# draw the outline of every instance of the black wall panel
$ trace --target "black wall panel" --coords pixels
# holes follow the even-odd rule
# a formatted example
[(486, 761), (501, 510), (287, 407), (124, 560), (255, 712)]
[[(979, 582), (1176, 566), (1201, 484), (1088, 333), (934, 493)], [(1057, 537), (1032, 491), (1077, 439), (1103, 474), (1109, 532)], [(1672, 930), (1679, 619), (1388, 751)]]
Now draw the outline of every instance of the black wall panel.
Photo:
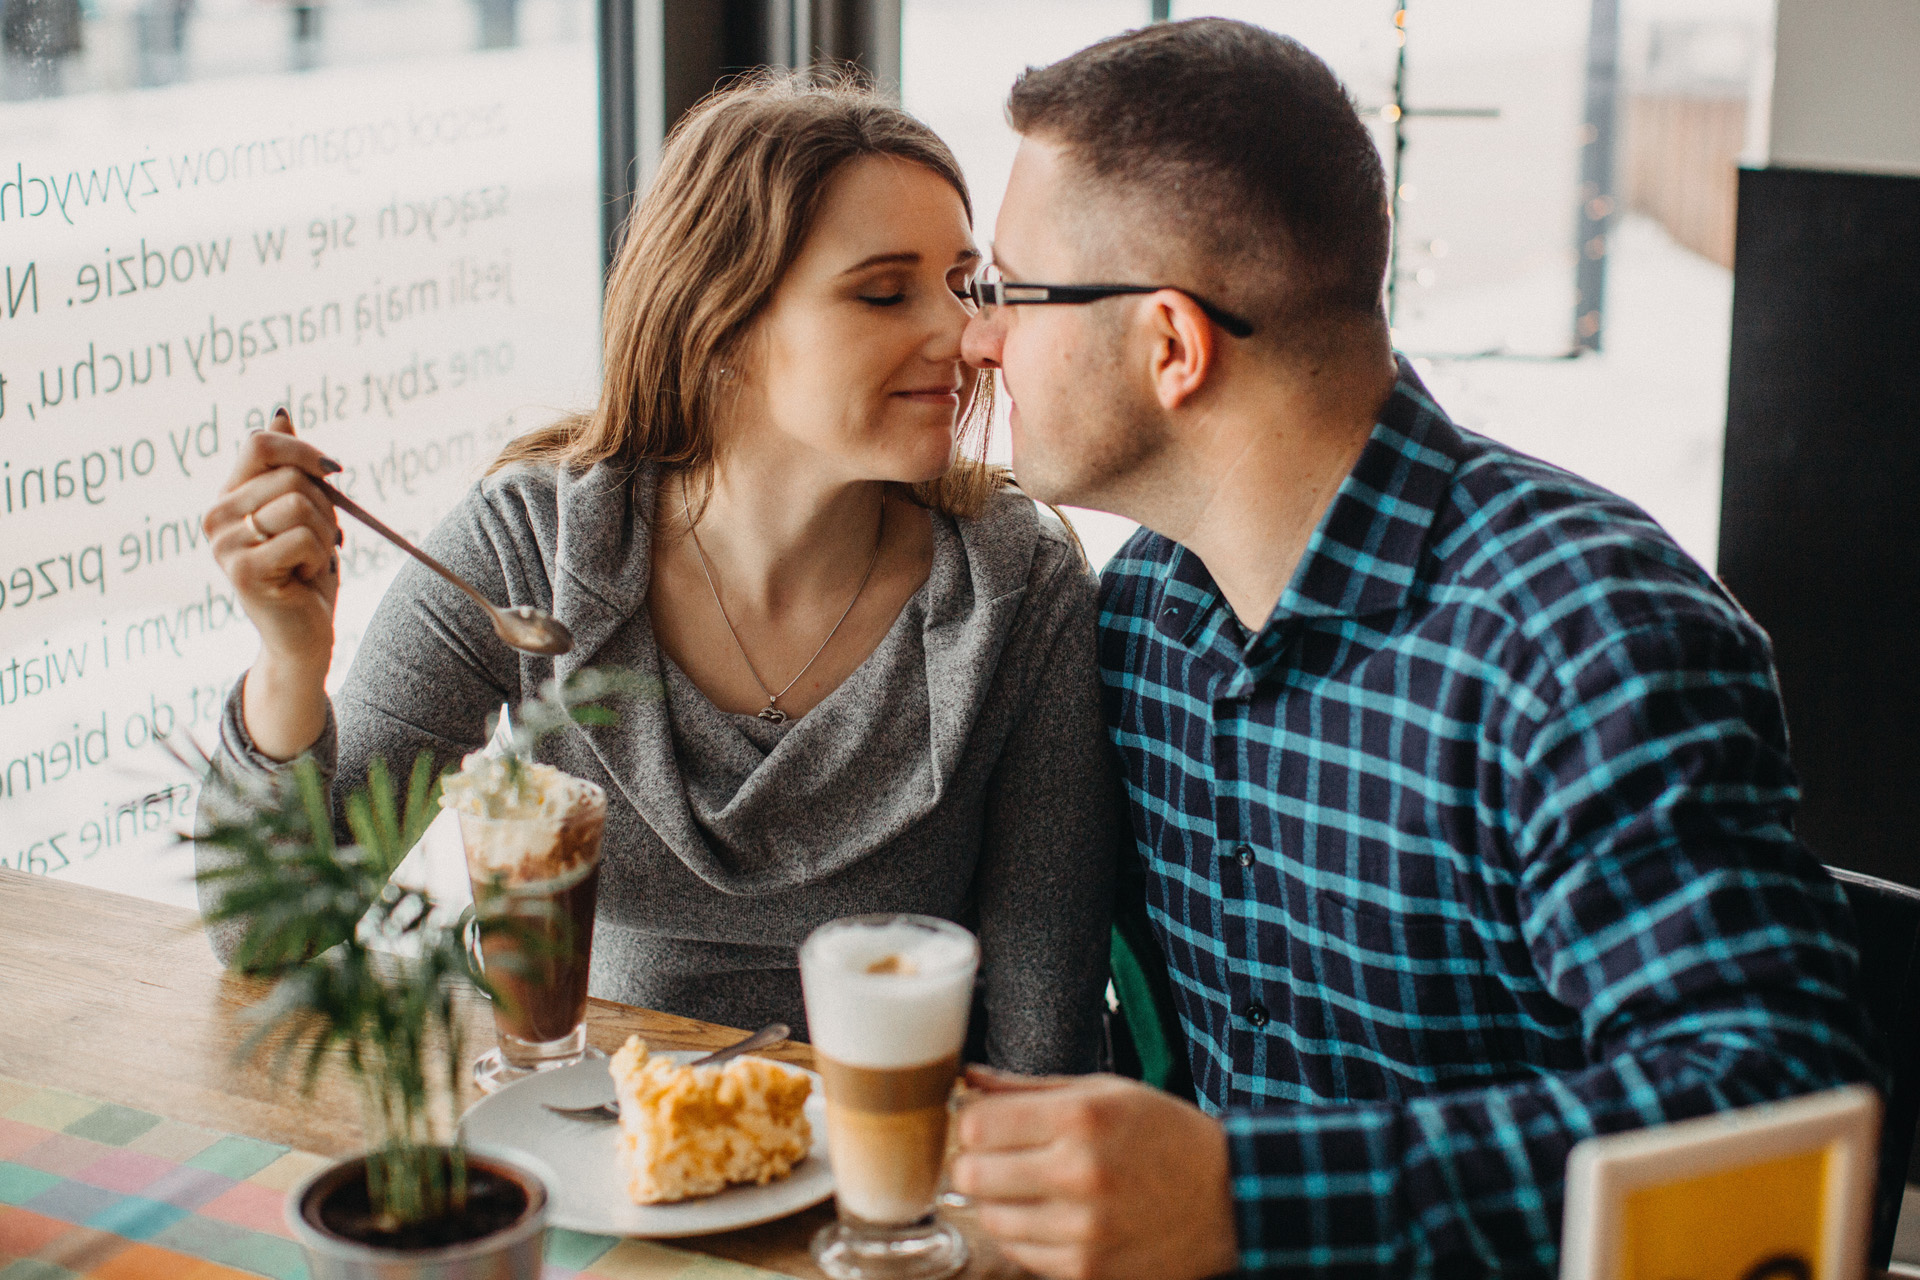
[(1823, 861), (1920, 886), (1920, 178), (1769, 168), (1741, 172), (1719, 560), (1720, 577), (1772, 636), (1804, 798), (1799, 831)]

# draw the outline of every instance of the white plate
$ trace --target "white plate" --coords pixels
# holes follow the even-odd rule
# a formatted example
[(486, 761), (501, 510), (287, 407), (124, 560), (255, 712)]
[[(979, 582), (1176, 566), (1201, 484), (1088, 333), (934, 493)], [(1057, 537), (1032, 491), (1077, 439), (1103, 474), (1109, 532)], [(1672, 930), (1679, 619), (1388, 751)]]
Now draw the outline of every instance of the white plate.
[[(738, 1185), (711, 1196), (663, 1205), (637, 1205), (629, 1199), (617, 1149), (619, 1124), (588, 1124), (556, 1116), (542, 1105), (586, 1106), (613, 1098), (613, 1088), (605, 1060), (590, 1060), (520, 1080), (477, 1102), (460, 1123), (469, 1146), (526, 1155), (553, 1173), (549, 1222), (556, 1227), (597, 1234), (663, 1238), (714, 1233), (767, 1222), (815, 1205), (833, 1194), (833, 1181), (826, 1148), (824, 1098), (820, 1077), (808, 1071), (814, 1087), (804, 1109), (813, 1131), (812, 1151), (788, 1175), (765, 1186)], [(680, 1062), (700, 1056), (697, 1052), (666, 1052), (661, 1055)]]

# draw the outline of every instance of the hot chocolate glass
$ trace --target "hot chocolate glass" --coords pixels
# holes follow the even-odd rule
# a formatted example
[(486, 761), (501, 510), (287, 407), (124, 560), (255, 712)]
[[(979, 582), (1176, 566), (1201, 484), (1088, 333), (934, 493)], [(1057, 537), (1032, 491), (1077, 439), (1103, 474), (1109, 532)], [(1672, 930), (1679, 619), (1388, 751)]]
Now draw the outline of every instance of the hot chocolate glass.
[(475, 1063), (475, 1080), (485, 1091), (532, 1073), (577, 1062), (588, 1055), (584, 1024), (606, 794), (596, 785), (547, 766), (511, 757), (474, 755), (446, 783), (442, 803), (455, 811), (460, 825), (476, 907), (480, 962), (492, 991), (498, 1046)]

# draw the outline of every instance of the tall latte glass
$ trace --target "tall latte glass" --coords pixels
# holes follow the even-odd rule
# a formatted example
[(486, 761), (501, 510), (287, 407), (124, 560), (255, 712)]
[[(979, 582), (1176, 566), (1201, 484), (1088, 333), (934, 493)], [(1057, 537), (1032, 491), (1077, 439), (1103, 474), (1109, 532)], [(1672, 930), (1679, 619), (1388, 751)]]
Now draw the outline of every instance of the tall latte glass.
[(543, 764), (474, 755), (446, 784), (442, 802), (457, 813), (477, 910), (480, 960), (492, 989), (498, 1046), (475, 1062), (474, 1078), (487, 1092), (532, 1073), (577, 1062), (589, 1054), (584, 1023), (606, 800), (602, 788)]
[(814, 931), (800, 949), (800, 964), (810, 1036), (826, 1094), (828, 1140), (835, 1181), (838, 1220), (818, 1232), (811, 1248), (820, 1268), (835, 1280), (921, 1280), (952, 1275), (965, 1264), (967, 1251), (959, 1232), (936, 1218), (935, 1209), (946, 1142), (949, 1098), (960, 1064), (979, 952), (973, 934), (950, 922), (918, 915), (873, 915), (836, 920)]

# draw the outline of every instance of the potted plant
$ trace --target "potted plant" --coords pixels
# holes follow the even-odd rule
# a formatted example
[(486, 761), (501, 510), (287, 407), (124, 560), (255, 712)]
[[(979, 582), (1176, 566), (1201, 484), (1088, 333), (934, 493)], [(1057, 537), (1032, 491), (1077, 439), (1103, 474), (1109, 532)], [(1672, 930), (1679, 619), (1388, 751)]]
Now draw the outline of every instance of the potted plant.
[[(309, 1096), (329, 1058), (341, 1058), (362, 1096), (366, 1151), (323, 1168), (288, 1197), (288, 1223), (307, 1252), (313, 1279), (479, 1276), (538, 1280), (549, 1196), (539, 1177), (506, 1158), (467, 1150), (455, 1124), (466, 1056), (457, 996), (463, 984), (489, 985), (471, 966), (464, 934), (475, 912), (489, 927), (512, 928), (512, 922), (487, 922), (488, 896), (450, 923), (425, 889), (392, 884), (392, 873), (438, 812), (440, 786), (425, 752), (414, 763), (402, 796), (383, 760), (372, 761), (366, 789), (351, 794), (344, 808), (353, 843), (338, 843), (320, 770), (306, 757), (264, 792), (242, 794), (215, 779), (198, 840), (225, 852), (199, 875), (218, 889), (206, 922), (239, 926), (236, 966), (279, 974), (270, 994), (247, 1014), (257, 1024), (239, 1050), (245, 1058), (275, 1040), (271, 1067), (278, 1076), (299, 1065), (302, 1095)], [(613, 714), (588, 700), (630, 691), (632, 677), (590, 670), (547, 685), (517, 713), (509, 749), (516, 759), (528, 759), (539, 736), (575, 722), (605, 723)]]

